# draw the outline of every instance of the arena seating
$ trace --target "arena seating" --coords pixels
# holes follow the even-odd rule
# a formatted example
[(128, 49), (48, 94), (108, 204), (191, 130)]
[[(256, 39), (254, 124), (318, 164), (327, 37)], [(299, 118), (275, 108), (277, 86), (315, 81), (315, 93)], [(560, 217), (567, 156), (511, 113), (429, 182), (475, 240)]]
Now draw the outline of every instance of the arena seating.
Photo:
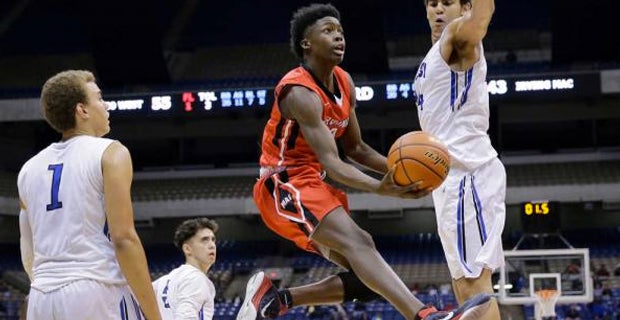
[[(152, 179), (144, 180), (136, 179), (133, 184), (132, 195), (134, 201), (166, 201), (208, 199), (239, 198), (251, 197), (253, 184), (256, 177), (252, 176), (236, 176), (234, 177), (201, 177), (177, 179), (172, 178)], [(572, 162), (519, 164), (506, 165), (508, 183), (508, 187), (530, 187), (556, 185), (573, 185), (578, 190), (580, 185), (593, 184), (616, 183), (620, 182), (620, 161), (606, 161)], [(16, 177), (13, 173), (0, 173), (0, 196), (10, 198), (17, 198)], [(332, 181), (336, 185), (351, 193), (359, 193), (360, 191), (346, 187)]]
[[(223, 240), (218, 243), (218, 259), (208, 275), (216, 286), (218, 293), (216, 300), (216, 319), (234, 319), (239, 308), (244, 289), (243, 285), (251, 273), (258, 269), (270, 267), (291, 267), (294, 271), (294, 278), (289, 285), (303, 285), (323, 278), (342, 270), (333, 264), (315, 255), (298, 251), (288, 256), (280, 256), (277, 243), (272, 240), (258, 241), (243, 241)], [(375, 239), (378, 247), (386, 259), (407, 285), (417, 292), (416, 296), (425, 303), (433, 303), (439, 307), (448, 309), (457, 305), (455, 298), (451, 293), (443, 294), (439, 289), (442, 284), (450, 284), (450, 278), (440, 248), (439, 240), (436, 234), (428, 233), (419, 233), (403, 236), (382, 236)], [(604, 263), (611, 269), (620, 262), (620, 250), (614, 245), (620, 241), (620, 230), (616, 228), (601, 228), (566, 234), (568, 240), (576, 246), (589, 245), (593, 267)], [(620, 301), (620, 277), (612, 275), (602, 281), (611, 288), (609, 295), (601, 295), (594, 303), (578, 305), (584, 319), (593, 319), (596, 314), (617, 315)], [(146, 245), (147, 255), (153, 278), (157, 278), (182, 263), (181, 254), (171, 244)], [(15, 272), (23, 274), (19, 260), (18, 248), (17, 244), (5, 244), (0, 246), (0, 274), (15, 276)], [(378, 300), (364, 304), (364, 308), (369, 316), (378, 315), (385, 319), (401, 319), (397, 311), (387, 301)], [(8, 304), (10, 312), (15, 315), (25, 292), (14, 287)], [(305, 318), (310, 311), (307, 307), (292, 309), (283, 319)], [(241, 280), (242, 285), (234, 292), (227, 290), (235, 278)], [(523, 309), (527, 319), (532, 319), (533, 307), (526, 305)], [(558, 315), (563, 316), (571, 306), (560, 305), (557, 309)], [(342, 305), (346, 312), (351, 313), (356, 306), (352, 303), (346, 303)], [(511, 245), (518, 239), (517, 235), (510, 235), (506, 245)], [(324, 316), (326, 320), (330, 313), (337, 310), (328, 306)], [(272, 265), (272, 261), (279, 261), (280, 265)]]

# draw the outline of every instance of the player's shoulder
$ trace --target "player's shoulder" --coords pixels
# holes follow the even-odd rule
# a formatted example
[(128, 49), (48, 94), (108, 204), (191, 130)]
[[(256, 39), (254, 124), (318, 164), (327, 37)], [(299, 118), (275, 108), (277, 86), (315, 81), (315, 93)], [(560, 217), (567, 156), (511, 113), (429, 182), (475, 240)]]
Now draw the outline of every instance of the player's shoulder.
[(334, 69), (334, 73), (337, 75), (341, 75), (345, 76), (349, 78), (351, 78), (350, 73), (345, 70), (341, 67), (339, 66), (335, 66)]
[(187, 264), (185, 264), (172, 271), (170, 275), (174, 280), (179, 288), (185, 288), (192, 291), (196, 290), (196, 292), (208, 292), (212, 284), (210, 280), (206, 274), (197, 268)]
[(115, 140), (108, 140), (103, 144), (104, 150), (103, 155), (104, 161), (111, 160), (130, 159), (130, 152), (128, 148), (119, 141)]
[(35, 155), (28, 159), (22, 166), (19, 171), (18, 176), (18, 181), (26, 174), (35, 163), (44, 162), (47, 160), (49, 149), (50, 149), (52, 145), (49, 146), (41, 150)]
[(339, 66), (335, 66), (334, 69), (334, 73), (338, 79), (342, 79), (344, 83), (345, 83), (351, 86), (354, 86), (354, 81), (352, 77), (349, 72), (348, 72), (341, 67)]
[(72, 144), (73, 149), (77, 151), (82, 158), (84, 154), (88, 154), (98, 156), (102, 153), (107, 151), (111, 146), (120, 144), (120, 142), (116, 140), (107, 138), (87, 135), (72, 138), (69, 142), (65, 142)]
[(162, 275), (153, 281), (152, 283), (155, 288), (159, 287), (162, 283), (166, 283), (169, 279), (170, 278), (170, 274), (169, 273), (167, 274)]
[(278, 84), (282, 84), (290, 82), (299, 81), (305, 81), (309, 74), (306, 69), (301, 66), (289, 70), (280, 80)]
[(206, 277), (206, 276), (202, 271), (195, 267), (189, 264), (183, 264), (172, 271), (171, 273), (176, 273), (174, 274), (185, 276), (183, 277), (199, 278)]

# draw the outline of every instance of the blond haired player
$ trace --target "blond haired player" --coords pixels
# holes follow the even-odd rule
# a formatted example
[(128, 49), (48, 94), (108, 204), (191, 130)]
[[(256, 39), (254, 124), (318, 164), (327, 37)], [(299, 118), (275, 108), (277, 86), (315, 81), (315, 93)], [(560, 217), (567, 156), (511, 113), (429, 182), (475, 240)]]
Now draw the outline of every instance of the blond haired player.
[(132, 178), (132, 163), (129, 152), (120, 142), (101, 137), (110, 131), (107, 106), (91, 71), (69, 70), (57, 74), (46, 81), (41, 92), (41, 104), (48, 124), (63, 135), (61, 141), (53, 143), (26, 162), (18, 174), (18, 188), (21, 207), (20, 217), (21, 251), (23, 265), (31, 281), (27, 314), (27, 319), (142, 319), (140, 306), (147, 320), (160, 319), (143, 248), (134, 226), (130, 189)]

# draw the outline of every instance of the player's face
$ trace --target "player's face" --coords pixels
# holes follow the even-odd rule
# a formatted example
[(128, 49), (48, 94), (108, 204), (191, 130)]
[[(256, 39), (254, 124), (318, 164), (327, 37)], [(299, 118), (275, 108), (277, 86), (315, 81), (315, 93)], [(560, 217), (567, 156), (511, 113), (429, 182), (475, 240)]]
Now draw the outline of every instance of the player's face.
[(464, 6), (461, 5), (459, 0), (427, 0), (426, 7), (427, 19), (433, 34), (437, 33), (441, 34), (446, 25), (463, 15)]
[(92, 124), (92, 130), (94, 130), (95, 135), (99, 137), (103, 136), (110, 132), (108, 107), (106, 103), (104, 102), (101, 91), (95, 82), (88, 82), (86, 85), (87, 99), (87, 103), (85, 106), (88, 110), (90, 118), (89, 119)]
[(346, 46), (343, 29), (338, 19), (331, 17), (325, 17), (318, 20), (311, 26), (307, 29), (305, 38), (302, 41), (302, 47), (309, 50), (309, 54), (321, 60), (326, 60), (337, 64), (342, 62)]
[(191, 257), (196, 260), (202, 270), (207, 271), (216, 260), (216, 238), (212, 230), (207, 228), (205, 228), (200, 230), (191, 238), (186, 243), (188, 246), (186, 253)]

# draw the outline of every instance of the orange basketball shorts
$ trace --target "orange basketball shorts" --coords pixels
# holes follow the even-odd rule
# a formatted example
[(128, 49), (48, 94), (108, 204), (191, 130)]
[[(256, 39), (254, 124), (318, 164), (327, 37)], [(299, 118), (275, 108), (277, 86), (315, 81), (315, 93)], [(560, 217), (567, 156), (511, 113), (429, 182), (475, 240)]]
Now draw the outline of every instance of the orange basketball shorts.
[(313, 244), (310, 238), (315, 228), (326, 215), (338, 207), (343, 207), (347, 213), (349, 212), (347, 196), (345, 192), (324, 182), (317, 171), (300, 168), (287, 168), (287, 170), (260, 178), (253, 187), (253, 197), (264, 223), (273, 231), (282, 237), (294, 242), (299, 247), (310, 252), (320, 254)]

